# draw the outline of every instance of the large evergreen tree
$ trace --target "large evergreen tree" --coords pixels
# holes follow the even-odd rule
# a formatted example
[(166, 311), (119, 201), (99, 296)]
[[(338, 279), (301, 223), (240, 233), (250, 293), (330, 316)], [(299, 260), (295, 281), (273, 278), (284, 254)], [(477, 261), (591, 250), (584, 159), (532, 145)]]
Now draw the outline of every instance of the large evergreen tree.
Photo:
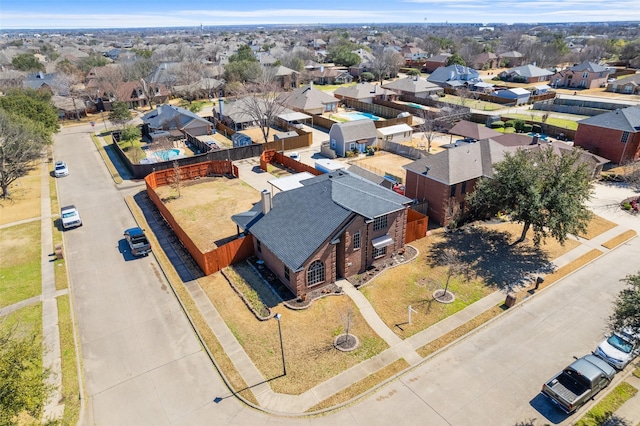
[(592, 213), (585, 206), (591, 195), (591, 175), (588, 163), (581, 161), (582, 152), (578, 149), (557, 154), (551, 147), (542, 146), (531, 150), (521, 149), (512, 154), (507, 153), (504, 160), (494, 165), (494, 176), (490, 178), (486, 177), (479, 180), (474, 192), (467, 198), (472, 210), (481, 215), (493, 215), (499, 212), (503, 212), (510, 216), (512, 220), (523, 224), (522, 234), (517, 242), (523, 242), (529, 229), (533, 229), (535, 246), (549, 235), (564, 244), (568, 234), (584, 234)]

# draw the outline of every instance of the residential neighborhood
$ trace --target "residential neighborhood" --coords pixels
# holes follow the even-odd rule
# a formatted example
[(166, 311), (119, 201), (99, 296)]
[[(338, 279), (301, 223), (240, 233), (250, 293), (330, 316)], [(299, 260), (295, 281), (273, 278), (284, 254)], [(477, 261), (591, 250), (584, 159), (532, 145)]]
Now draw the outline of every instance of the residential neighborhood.
[[(0, 212), (0, 282), (1, 367), (19, 359), (20, 368), (2, 377), (16, 396), (26, 391), (36, 403), (17, 402), (0, 417), (1, 424), (236, 424), (301, 423), (570, 425), (606, 410), (608, 419), (640, 424), (640, 326), (632, 314), (640, 309), (625, 298), (637, 294), (640, 270), (633, 259), (640, 255), (640, 92), (640, 27), (637, 22), (506, 24), (422, 24), (242, 25), (157, 28), (0, 29)], [(589, 399), (567, 409), (540, 389), (555, 372), (586, 354), (614, 368)], [(626, 355), (624, 364), (602, 354), (616, 336)], [(135, 251), (127, 233), (133, 229), (145, 238), (144, 256)], [(64, 222), (70, 206), (78, 218), (72, 227)]]

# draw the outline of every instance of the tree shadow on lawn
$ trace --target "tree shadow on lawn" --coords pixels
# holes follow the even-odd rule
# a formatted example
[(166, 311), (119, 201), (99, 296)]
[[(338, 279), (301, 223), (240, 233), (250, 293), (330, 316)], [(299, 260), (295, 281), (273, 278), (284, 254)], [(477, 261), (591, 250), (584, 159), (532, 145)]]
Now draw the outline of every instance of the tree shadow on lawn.
[(427, 261), (430, 266), (446, 266), (443, 262), (443, 255), (448, 249), (457, 251), (460, 261), (469, 266), (473, 274), (483, 279), (487, 285), (503, 290), (509, 291), (515, 287), (528, 284), (535, 274), (552, 272), (554, 267), (546, 253), (540, 249), (525, 243), (513, 244), (510, 240), (514, 238), (508, 232), (478, 227), (470, 229), (467, 228), (446, 234), (443, 240), (434, 243), (430, 252), (427, 256)]

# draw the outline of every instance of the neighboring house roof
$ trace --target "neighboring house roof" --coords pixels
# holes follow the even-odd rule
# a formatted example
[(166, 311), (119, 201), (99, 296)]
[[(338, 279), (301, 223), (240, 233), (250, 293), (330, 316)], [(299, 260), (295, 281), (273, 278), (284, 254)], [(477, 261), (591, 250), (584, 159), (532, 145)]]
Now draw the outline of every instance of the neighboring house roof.
[(295, 74), (299, 74), (299, 72), (281, 65), (275, 68), (275, 76), (287, 76)]
[(342, 136), (342, 140), (346, 142), (350, 142), (364, 139), (377, 138), (377, 132), (373, 121), (366, 119), (358, 120), (347, 122), (333, 124), (330, 131), (331, 134), (339, 134)]
[(497, 59), (497, 55), (495, 53), (491, 52), (483, 52), (478, 55), (477, 55), (475, 59), (475, 63), (483, 63), (487, 62), (491, 60)]
[(323, 108), (327, 104), (338, 103), (339, 99), (323, 91), (307, 85), (298, 88), (289, 93), (284, 94), (280, 96), (280, 101), (287, 106), (304, 110), (309, 110)]
[(452, 185), (485, 176), (489, 177), (493, 176), (493, 164), (502, 160), (509, 149), (490, 139), (486, 139), (473, 143), (466, 143), (454, 148), (450, 148), (432, 155), (426, 156), (402, 167), (412, 172), (425, 175), (429, 178), (447, 185)]
[(578, 127), (582, 124), (586, 124), (594, 126), (630, 132), (640, 132), (640, 106), (635, 106), (598, 115), (584, 119), (578, 122)]
[(510, 51), (499, 54), (498, 56), (502, 58), (522, 58), (523, 56), (523, 54), (519, 52), (515, 51)]
[(449, 130), (450, 134), (458, 135), (478, 140), (492, 137), (502, 135), (501, 133), (489, 128), (484, 125), (472, 122), (465, 120), (461, 120)]
[(436, 55), (426, 59), (426, 61), (430, 62), (439, 63), (446, 63), (446, 61), (453, 55), (451, 54), (447, 53), (444, 53)]
[(156, 129), (175, 128), (180, 129), (193, 122), (197, 121), (208, 125), (212, 124), (209, 121), (188, 110), (175, 106), (167, 104), (161, 104), (163, 105), (158, 105), (156, 109), (149, 112), (142, 117), (143, 123), (148, 124), (150, 129)]
[(386, 89), (376, 84), (372, 84), (367, 82), (364, 82), (348, 87), (340, 87), (334, 91), (334, 94), (353, 99), (363, 99), (372, 98), (378, 96), (388, 95), (392, 94), (395, 95), (396, 93), (392, 91)]
[[(46, 85), (54, 89), (54, 87), (57, 89), (63, 89), (63, 85), (55, 83), (58, 78), (58, 75), (54, 73), (47, 74), (42, 72), (35, 73), (29, 74), (27, 76), (23, 81), (23, 87), (25, 88), (37, 90)], [(64, 95), (67, 93), (58, 93)]]
[(273, 196), (271, 211), (255, 220), (249, 231), (288, 267), (295, 271), (299, 270), (309, 258), (328, 240), (336, 237), (350, 218), (356, 213), (370, 220), (394, 212), (405, 209), (411, 200), (386, 188), (343, 170), (326, 174), (302, 181), (303, 187), (279, 193)]
[(608, 71), (608, 69), (604, 66), (600, 65), (596, 63), (590, 62), (587, 61), (569, 68), (571, 70), (575, 72), (587, 71), (590, 72), (596, 73)]
[(409, 77), (398, 79), (392, 82), (382, 85), (382, 87), (387, 89), (409, 93), (420, 93), (434, 91), (443, 89), (441, 87), (431, 82), (424, 78), (417, 77), (413, 77), (409, 76)]
[(496, 92), (496, 96), (500, 96), (506, 93), (511, 93), (517, 95), (515, 96), (528, 95), (532, 94), (527, 90), (522, 88), (508, 88), (510, 89), (506, 89), (500, 90)]
[(256, 121), (256, 119), (253, 115), (248, 113), (247, 111), (254, 111), (258, 106), (261, 111), (268, 111), (275, 116), (281, 116), (288, 113), (295, 112), (278, 104), (266, 105), (264, 100), (260, 98), (255, 98), (251, 96), (247, 96), (228, 103), (222, 101), (222, 99), (213, 107), (213, 111), (220, 113), (220, 104), (223, 103), (222, 115), (229, 118), (235, 123), (251, 123)]
[(522, 76), (528, 78), (549, 76), (553, 75), (553, 72), (538, 67), (534, 65), (529, 64), (527, 65), (520, 66), (510, 69), (504, 73), (508, 75), (513, 75), (513, 74)]
[(468, 67), (460, 65), (451, 65), (446, 67), (439, 67), (428, 77), (428, 81), (436, 83), (444, 83), (448, 81), (463, 81), (476, 82), (480, 81), (478, 71)]
[(611, 82), (610, 84), (619, 86), (629, 84), (629, 83), (634, 84), (640, 84), (640, 73), (636, 73), (616, 80), (616, 81)]

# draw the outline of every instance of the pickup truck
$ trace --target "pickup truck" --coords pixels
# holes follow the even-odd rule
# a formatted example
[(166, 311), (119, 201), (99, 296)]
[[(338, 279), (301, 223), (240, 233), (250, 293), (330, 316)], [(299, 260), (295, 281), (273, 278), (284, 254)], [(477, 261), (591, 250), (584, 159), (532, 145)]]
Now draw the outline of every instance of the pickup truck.
[(578, 359), (543, 385), (542, 393), (550, 398), (552, 402), (568, 414), (572, 413), (578, 408), (594, 396), (611, 382), (616, 372), (614, 368), (601, 359), (593, 355), (587, 355)]
[(131, 250), (131, 253), (135, 256), (147, 256), (152, 250), (151, 245), (144, 232), (140, 227), (134, 227), (136, 228), (131, 228), (124, 231), (124, 236)]

